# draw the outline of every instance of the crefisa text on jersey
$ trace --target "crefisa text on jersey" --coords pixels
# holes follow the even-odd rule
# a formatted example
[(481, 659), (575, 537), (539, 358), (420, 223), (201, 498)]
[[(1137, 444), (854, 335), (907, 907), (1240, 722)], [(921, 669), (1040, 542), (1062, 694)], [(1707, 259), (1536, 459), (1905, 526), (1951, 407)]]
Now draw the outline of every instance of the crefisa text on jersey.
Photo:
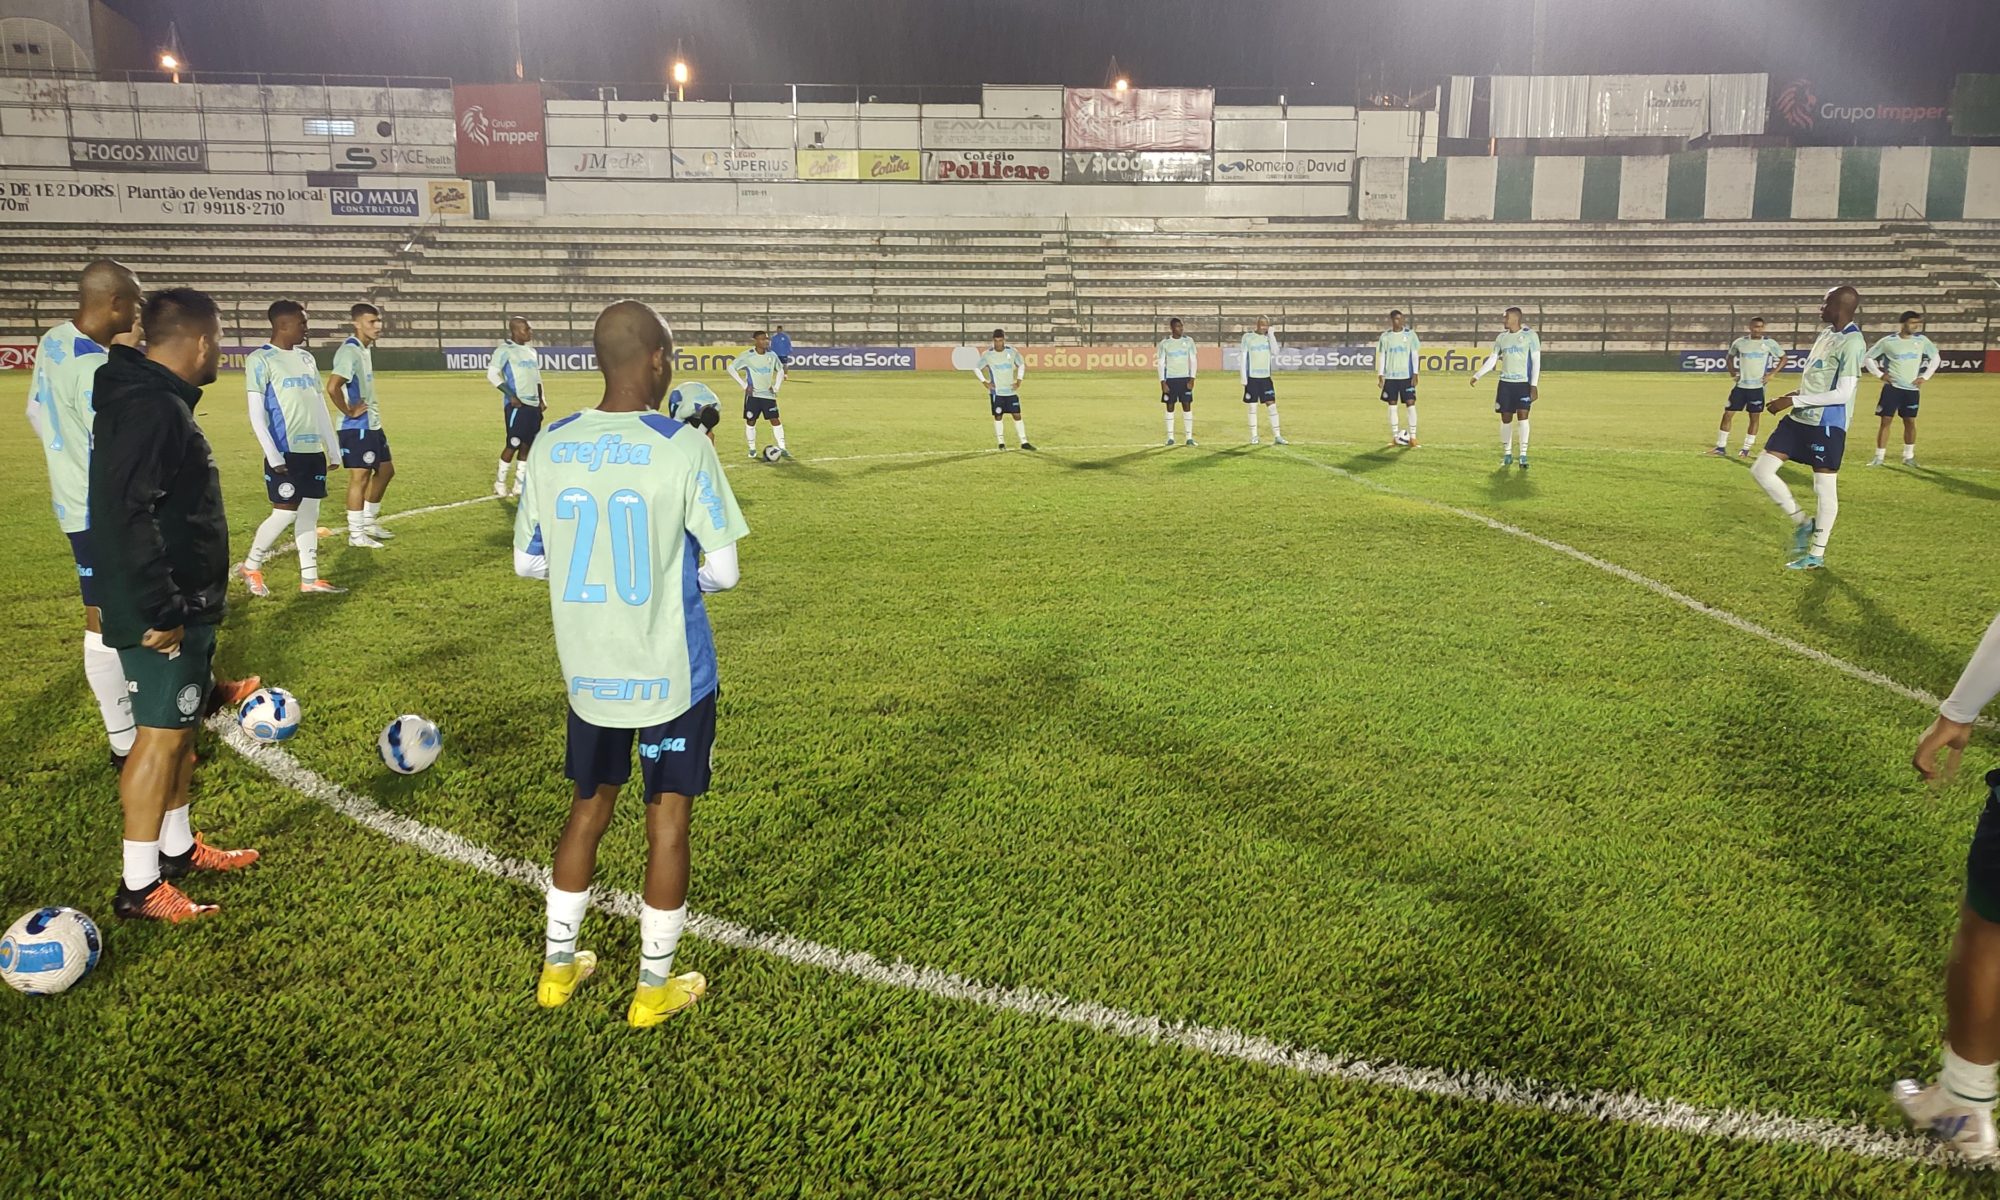
[(605, 434), (595, 442), (570, 441), (557, 443), (550, 449), (550, 461), (586, 464), (594, 471), (606, 464), (650, 464), (651, 446), (643, 443), (628, 443), (618, 434)]

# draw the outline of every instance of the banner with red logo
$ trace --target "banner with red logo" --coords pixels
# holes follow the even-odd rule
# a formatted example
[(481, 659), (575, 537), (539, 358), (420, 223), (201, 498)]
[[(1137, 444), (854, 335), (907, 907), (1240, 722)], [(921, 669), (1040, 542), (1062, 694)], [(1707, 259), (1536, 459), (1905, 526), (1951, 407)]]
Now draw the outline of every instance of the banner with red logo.
[(541, 176), (546, 172), (542, 94), (540, 84), (454, 85), (457, 169), (464, 176), (530, 175)]
[(1064, 89), (1064, 141), (1067, 149), (1092, 150), (1211, 150), (1213, 142), (1213, 90), (1154, 88), (1146, 89)]
[(1809, 79), (1773, 75), (1768, 132), (1782, 134), (1797, 144), (1913, 145), (1941, 140), (1950, 134), (1949, 78), (1893, 93), (1884, 88), (1832, 81), (1823, 84)]

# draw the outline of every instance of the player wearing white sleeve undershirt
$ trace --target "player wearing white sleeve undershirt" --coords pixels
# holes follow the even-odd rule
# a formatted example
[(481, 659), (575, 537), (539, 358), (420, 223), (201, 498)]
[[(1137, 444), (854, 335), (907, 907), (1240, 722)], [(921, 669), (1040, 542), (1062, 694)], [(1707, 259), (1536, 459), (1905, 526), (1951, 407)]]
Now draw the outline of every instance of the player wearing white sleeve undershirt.
[[(1828, 539), (1838, 511), (1837, 481), (1866, 345), (1855, 319), (1859, 304), (1858, 291), (1844, 284), (1827, 292), (1820, 313), (1826, 323), (1805, 359), (1800, 389), (1770, 402), (1768, 410), (1783, 417), (1751, 471), (1752, 477), (1793, 523), (1787, 569), (1812, 570), (1822, 567)], [(1779, 468), (1789, 460), (1811, 466), (1816, 505), (1814, 515), (1808, 519), (1779, 476)]]
[(267, 309), (272, 331), (270, 341), (249, 356), (245, 368), (249, 421), (264, 456), (264, 478), (273, 510), (256, 531), (251, 549), (235, 572), (255, 597), (271, 594), (261, 568), (286, 530), (293, 528), (301, 575), (301, 593), (338, 593), (346, 591), (319, 577), (317, 566), (318, 522), (321, 504), (327, 493), (328, 454), (335, 443), (335, 434), (321, 389), (315, 361), (304, 345), (309, 323), (303, 306), (293, 300), (278, 300)]
[(1281, 346), (1267, 318), (1259, 318), (1253, 331), (1247, 332), (1241, 338), (1239, 349), (1239, 373), (1243, 386), (1243, 399), (1247, 407), (1250, 445), (1259, 444), (1256, 405), (1261, 403), (1267, 412), (1274, 444), (1283, 445), (1288, 444), (1282, 436), (1273, 376)]
[(1538, 334), (1524, 326), (1524, 314), (1519, 307), (1509, 307), (1504, 314), (1505, 330), (1495, 338), (1493, 349), (1471, 379), (1473, 386), (1497, 365), (1501, 368), (1494, 410), (1500, 415), (1503, 452), (1502, 469), (1514, 464), (1514, 430), (1519, 427), (1519, 468), (1528, 469), (1529, 415), (1532, 405), (1539, 397), (1541, 350)]

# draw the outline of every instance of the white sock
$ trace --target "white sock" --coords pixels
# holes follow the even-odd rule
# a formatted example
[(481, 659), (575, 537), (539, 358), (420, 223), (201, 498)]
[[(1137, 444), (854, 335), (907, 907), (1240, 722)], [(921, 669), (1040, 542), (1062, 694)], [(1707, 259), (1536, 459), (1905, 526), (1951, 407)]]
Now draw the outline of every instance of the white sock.
[(525, 454), (515, 460), (515, 477), (512, 489), (517, 493), (524, 488), (527, 478), (529, 464)]
[(781, 424), (772, 426), (772, 431), (775, 442), (781, 451), (786, 448), (786, 438), (784, 428)]
[(1943, 1066), (1937, 1079), (1954, 1101), (1976, 1109), (1992, 1110), (1996, 1097), (1996, 1064), (1976, 1064), (1959, 1057), (1947, 1043), (1943, 1051)]
[(377, 501), (364, 502), (363, 512), (365, 519), (364, 523), (371, 527), (379, 523), (381, 502)]
[(559, 963), (571, 961), (576, 951), (582, 922), (588, 906), (590, 890), (569, 892), (558, 889), (552, 885), (548, 889), (546, 903), (545, 959)]
[(1729, 430), (1725, 428), (1719, 430), (1715, 445), (1718, 450), (1726, 449), (1730, 434)]
[(300, 561), (300, 575), (302, 583), (318, 580), (317, 562), (318, 524), (321, 501), (316, 498), (308, 498), (300, 501), (295, 532), (295, 545)]
[(1280, 436), (1280, 419), (1278, 406), (1274, 403), (1270, 403), (1267, 407), (1270, 426), (1274, 439)]
[(1397, 406), (1393, 404), (1385, 405), (1388, 410), (1388, 421), (1392, 438), (1399, 434), (1401, 430)]
[(253, 570), (258, 569), (270, 554), (277, 541), (294, 522), (297, 517), (297, 512), (275, 509), (258, 527), (253, 540), (253, 544), (245, 559), (246, 566)]
[(1746, 434), (1741, 447), (1745, 450), (1753, 449), (1757, 439), (1755, 434)]
[(136, 731), (130, 703), (130, 693), (118, 652), (105, 644), (100, 633), (86, 631), (83, 640), (83, 655), (86, 678), (98, 704), (112, 751), (120, 755), (129, 754), (134, 743)]
[(1838, 513), (1837, 486), (1837, 475), (1828, 473), (1815, 473), (1813, 479), (1816, 507), (1810, 552), (1814, 555), (1824, 556), (1829, 535)]
[(1028, 436), (1026, 432), (1024, 418), (1015, 415), (1014, 420), (1015, 431), (1018, 441), (1023, 444), (1027, 444)]
[(164, 813), (158, 845), (159, 853), (169, 856), (176, 856), (187, 853), (193, 845), (190, 811), (188, 804), (177, 808), (168, 810)]
[(1871, 459), (1871, 463), (1876, 464), (1882, 464), (1885, 460), (1886, 450), (1878, 447), (1874, 452)]
[(351, 534), (357, 534), (364, 531), (366, 523), (362, 510), (350, 508), (347, 512), (348, 527)]
[(757, 441), (756, 428), (754, 424), (746, 424), (745, 433), (749, 451), (754, 454), (757, 447)]
[(1530, 423), (1528, 418), (1524, 416), (1517, 419), (1515, 423), (1518, 429), (1520, 455), (1524, 458), (1529, 454)]
[(149, 841), (138, 841), (126, 840), (122, 842), (123, 858), (122, 883), (128, 891), (142, 891), (160, 879), (160, 843), (158, 839)]
[(512, 464), (506, 458), (499, 461), (496, 477), (496, 487), (504, 485), (506, 481), (508, 473)]
[(1406, 405), (1404, 412), (1407, 431), (1411, 437), (1415, 437), (1417, 432), (1417, 409), (1415, 405)]
[(996, 417), (994, 420), (996, 442), (1004, 446), (1004, 422), (1002, 418)]
[(1902, 458), (1904, 462), (1913, 461), (1915, 452), (1914, 442), (1906, 442), (1903, 446)]
[(1501, 426), (1501, 437), (1503, 448), (1503, 453), (1511, 454), (1513, 450), (1513, 423), (1504, 421)]
[(1751, 470), (1752, 478), (1795, 524), (1803, 524), (1806, 518), (1787, 486), (1782, 481), (1779, 476), (1781, 460), (1767, 453), (1758, 457)]
[(1165, 416), (1165, 429), (1166, 437), (1171, 440), (1175, 434), (1175, 416), (1173, 408), (1169, 407), (1166, 411)]
[(1184, 411), (1182, 415), (1187, 439), (1192, 440), (1194, 435), (1194, 413), (1189, 409)]
[(687, 918), (687, 908), (684, 904), (675, 910), (662, 910), (643, 904), (640, 923), (641, 938), (640, 983), (649, 986), (661, 986), (671, 977), (674, 955)]

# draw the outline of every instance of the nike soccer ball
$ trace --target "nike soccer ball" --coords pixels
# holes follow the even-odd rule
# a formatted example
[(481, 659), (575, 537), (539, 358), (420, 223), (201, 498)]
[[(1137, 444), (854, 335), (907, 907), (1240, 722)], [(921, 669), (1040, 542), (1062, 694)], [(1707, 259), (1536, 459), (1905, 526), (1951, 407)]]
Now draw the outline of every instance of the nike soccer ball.
[(774, 463), (780, 460), (782, 454), (782, 450), (774, 444), (766, 447), (761, 454), (764, 461)]
[(0, 977), (16, 990), (31, 995), (51, 995), (66, 991), (97, 965), (103, 949), (99, 929), (89, 916), (71, 907), (50, 906), (23, 915), (0, 938)]
[(1408, 434), (1399, 430), (1393, 434), (1395, 444), (1399, 446), (1408, 446), (1410, 438)]
[(298, 700), (286, 690), (272, 687), (257, 689), (239, 707), (239, 722), (244, 731), (259, 742), (272, 743), (287, 740), (297, 732), (301, 711)]
[(392, 771), (409, 776), (432, 766), (441, 753), (441, 734), (433, 722), (419, 715), (405, 714), (391, 721), (384, 729), (378, 739), (378, 748), (383, 761)]

